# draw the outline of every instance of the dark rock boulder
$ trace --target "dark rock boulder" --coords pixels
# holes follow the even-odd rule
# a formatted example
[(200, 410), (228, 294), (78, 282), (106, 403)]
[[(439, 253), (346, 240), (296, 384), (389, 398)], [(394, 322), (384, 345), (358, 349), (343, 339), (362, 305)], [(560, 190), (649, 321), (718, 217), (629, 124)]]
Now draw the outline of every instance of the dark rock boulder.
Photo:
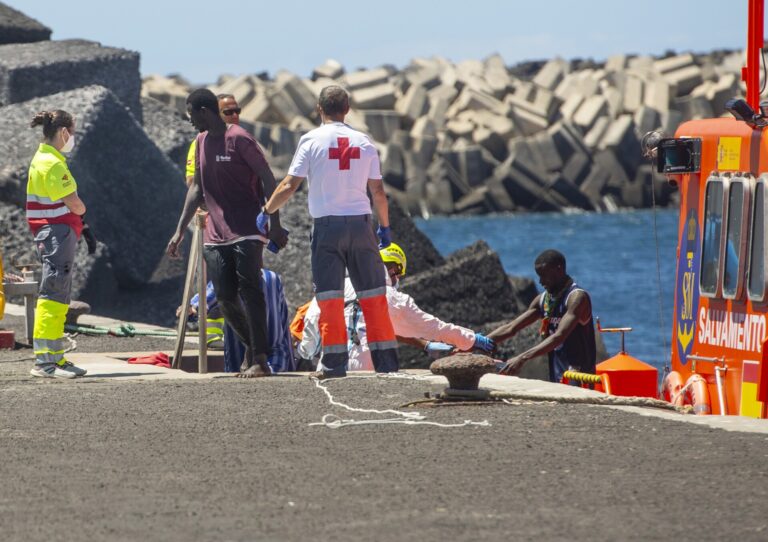
[(0, 130), (0, 187), (17, 186), (12, 198), (7, 197), (9, 191), (1, 192), (6, 202), (21, 206), (24, 200), (28, 165), (39, 143), (39, 130), (29, 129), (29, 121), (36, 112), (45, 109), (65, 109), (76, 116), (77, 144), (67, 160), (78, 185), (78, 191), (88, 208), (87, 219), (98, 239), (108, 246), (111, 265), (121, 288), (132, 288), (146, 283), (151, 279), (162, 280), (154, 273), (163, 256), (167, 241), (174, 230), (183, 201), (184, 185), (180, 172), (154, 144), (120, 101), (108, 89), (92, 86), (7, 106), (0, 109), (4, 121)]
[(42, 41), (31, 43), (0, 45), (0, 106), (26, 101), (34, 98), (91, 85), (99, 85), (110, 89), (141, 123), (142, 117), (140, 98), (141, 82), (139, 71), (139, 53), (122, 49), (102, 46), (96, 42), (81, 40), (63, 40), (59, 41)]
[(469, 247), (461, 250), (449, 257), (444, 265), (423, 272), (403, 280), (402, 290), (412, 296), (422, 309), (433, 314), (446, 321), (473, 329), (477, 329), (485, 323), (500, 320), (512, 315), (518, 305), (511, 285), (498, 256), (485, 242), (479, 241)]
[(513, 293), (513, 297), (515, 304), (513, 311), (514, 314), (519, 314), (525, 311), (538, 293), (536, 283), (531, 279), (527, 277), (515, 276), (508, 276)]
[(0, 3), (0, 44), (21, 43), (35, 42), (49, 40), (51, 33), (51, 29), (37, 21), (3, 3)]
[(161, 151), (184, 173), (189, 149), (191, 143), (198, 133), (188, 120), (171, 107), (153, 98), (142, 97), (141, 101), (144, 123), (144, 128), (150, 138)]

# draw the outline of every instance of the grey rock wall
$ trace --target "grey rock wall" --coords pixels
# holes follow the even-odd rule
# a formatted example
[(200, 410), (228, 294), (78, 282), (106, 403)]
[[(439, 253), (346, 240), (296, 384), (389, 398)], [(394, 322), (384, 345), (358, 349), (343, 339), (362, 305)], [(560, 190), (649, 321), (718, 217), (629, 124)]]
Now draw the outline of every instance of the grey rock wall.
[(184, 186), (181, 173), (153, 143), (135, 119), (118, 98), (104, 87), (91, 86), (1, 107), (0, 114), (4, 120), (0, 149), (0, 186), (16, 186), (15, 194), (6, 200), (19, 206), (24, 199), (28, 164), (40, 141), (40, 129), (32, 130), (27, 125), (36, 112), (46, 109), (64, 109), (76, 115), (77, 143), (67, 161), (78, 184), (78, 192), (88, 208), (87, 219), (99, 239), (107, 245), (117, 282), (124, 288), (137, 287), (150, 281), (163, 256), (167, 239), (174, 230), (178, 215), (171, 210), (179, 209), (183, 200)]
[(102, 46), (96, 42), (81, 40), (64, 40), (60, 41), (42, 41), (31, 43), (0, 45), (0, 106), (7, 105), (90, 85), (101, 85), (111, 90), (131, 112), (136, 119), (141, 123), (142, 113), (139, 96), (141, 84), (138, 53), (121, 49)]
[(19, 43), (24, 43), (48, 40), (50, 39), (51, 29), (46, 26), (9, 6), (0, 2), (0, 44)]

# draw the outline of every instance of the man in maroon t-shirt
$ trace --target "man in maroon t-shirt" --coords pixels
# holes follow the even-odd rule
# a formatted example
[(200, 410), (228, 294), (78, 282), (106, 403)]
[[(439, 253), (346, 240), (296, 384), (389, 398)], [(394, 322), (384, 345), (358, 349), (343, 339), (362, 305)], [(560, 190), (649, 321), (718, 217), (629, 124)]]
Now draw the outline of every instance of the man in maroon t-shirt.
[[(244, 376), (266, 376), (270, 374), (267, 358), (269, 351), (265, 302), (261, 287), (262, 256), (264, 244), (271, 240), (281, 249), (287, 242), (287, 234), (280, 224), (279, 216), (271, 215), (268, 237), (264, 236), (256, 226), (256, 218), (261, 211), (264, 198), (269, 198), (276, 187), (276, 182), (263, 154), (254, 138), (240, 126), (227, 124), (220, 118), (217, 97), (209, 89), (197, 89), (187, 97), (187, 111), (193, 125), (201, 132), (196, 139), (195, 177), (188, 190), (183, 210), (176, 230), (168, 245), (167, 252), (172, 257), (179, 257), (179, 246), (186, 228), (198, 207), (204, 202), (209, 213), (204, 238), (204, 258), (225, 319), (246, 346), (246, 353), (243, 370)], [(239, 295), (244, 300), (245, 311), (240, 303)]]

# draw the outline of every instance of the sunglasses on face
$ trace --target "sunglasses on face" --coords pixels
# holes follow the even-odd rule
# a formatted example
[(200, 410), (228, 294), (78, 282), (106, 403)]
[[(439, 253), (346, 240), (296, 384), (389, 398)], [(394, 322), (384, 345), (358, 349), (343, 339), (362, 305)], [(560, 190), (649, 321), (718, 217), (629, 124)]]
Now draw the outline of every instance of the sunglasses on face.
[(225, 116), (230, 116), (234, 114), (238, 114), (238, 116), (241, 112), (241, 107), (236, 107), (238, 108), (233, 108), (223, 109), (221, 113)]

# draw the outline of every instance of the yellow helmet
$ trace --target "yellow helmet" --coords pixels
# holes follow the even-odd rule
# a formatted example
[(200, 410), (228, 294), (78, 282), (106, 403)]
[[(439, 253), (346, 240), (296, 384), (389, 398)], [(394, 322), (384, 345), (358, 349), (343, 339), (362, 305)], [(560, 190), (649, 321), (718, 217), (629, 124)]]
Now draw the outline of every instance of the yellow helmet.
[(391, 262), (396, 264), (400, 267), (398, 275), (405, 275), (407, 264), (406, 255), (400, 246), (395, 243), (391, 243), (390, 245), (380, 250), (381, 257), (384, 262)]

